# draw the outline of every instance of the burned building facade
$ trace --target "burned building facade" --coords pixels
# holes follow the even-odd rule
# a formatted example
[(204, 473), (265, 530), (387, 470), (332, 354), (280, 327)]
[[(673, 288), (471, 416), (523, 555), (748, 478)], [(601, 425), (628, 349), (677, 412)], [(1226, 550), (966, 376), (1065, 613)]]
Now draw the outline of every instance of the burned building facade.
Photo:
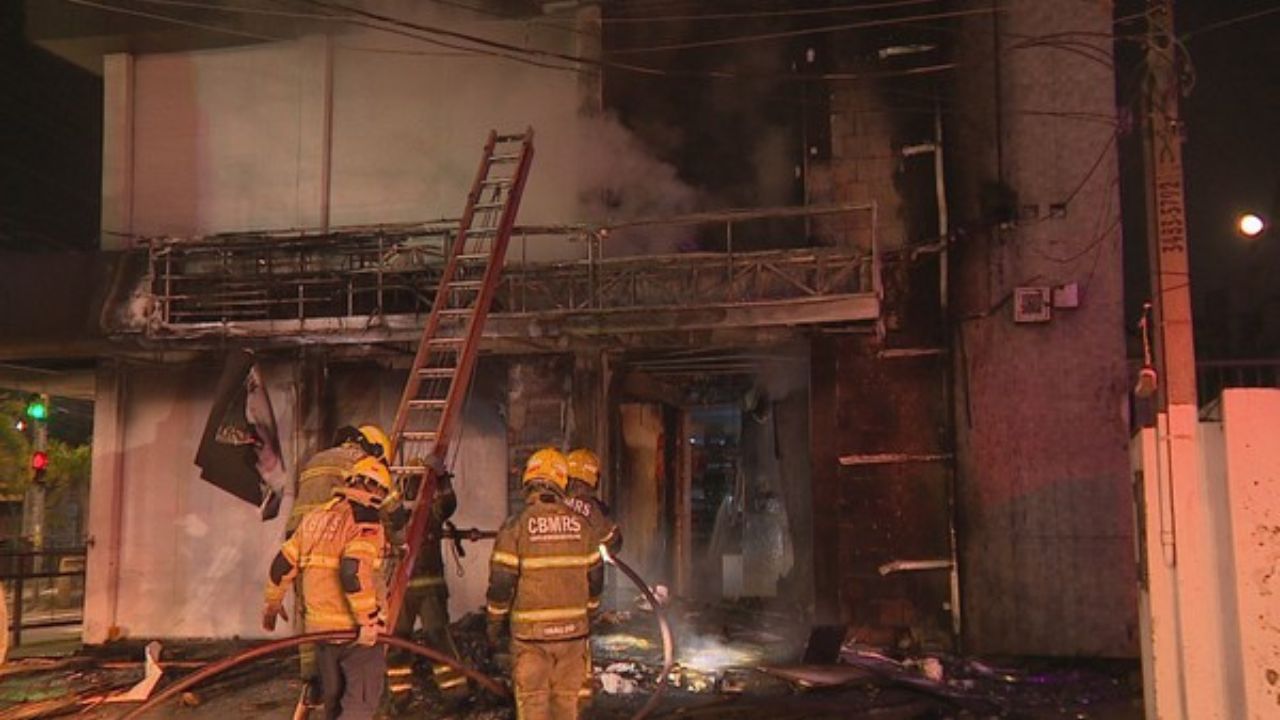
[[(607, 21), (627, 12), (613, 7), (463, 26), (544, 55), (604, 60), (551, 67), (446, 50), (366, 30), (221, 49), (106, 57), (102, 245), (120, 258), (102, 307), (104, 358), (98, 363), (85, 639), (94, 643), (121, 636), (255, 636), (258, 593), (282, 526), (201, 480), (192, 462), (225, 352), (246, 346), (257, 352), (277, 414), (286, 466), (296, 468), (346, 422), (390, 422), (485, 133), (533, 126), (538, 149), (455, 451), (460, 526), (495, 527), (517, 500), (515, 470), (536, 446), (593, 447), (603, 459), (605, 492), (627, 536), (625, 553), (651, 579), (694, 601), (765, 597), (820, 624), (845, 624), (870, 641), (1001, 653), (1130, 656), (1136, 652), (1119, 251), (1113, 74), (1099, 68), (1110, 55), (1111, 17), (1103, 5), (1020, 1), (995, 14), (975, 4), (938, 14), (938, 27), (884, 23), (837, 36), (796, 26), (787, 46), (763, 60), (744, 51), (735, 62), (624, 59), (642, 40), (653, 49), (711, 41), (713, 29), (682, 26), (647, 35)], [(461, 558), (449, 585), (455, 614), (480, 607), (487, 570), (483, 550)], [(665, 91), (625, 67), (646, 62), (672, 76)]]

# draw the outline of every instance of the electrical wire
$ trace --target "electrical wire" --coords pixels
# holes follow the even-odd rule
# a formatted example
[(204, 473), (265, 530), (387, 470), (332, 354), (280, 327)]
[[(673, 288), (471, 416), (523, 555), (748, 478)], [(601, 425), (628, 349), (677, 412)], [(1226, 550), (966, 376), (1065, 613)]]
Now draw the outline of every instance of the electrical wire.
[(829, 25), (817, 27), (706, 40), (677, 43), (640, 48), (627, 48), (606, 52), (606, 56), (619, 56), (723, 46), (825, 34), (849, 30), (901, 25), (932, 20), (991, 14), (1001, 12), (996, 6), (982, 8), (879, 19)]
[(667, 22), (690, 22), (737, 19), (749, 19), (808, 16), (813, 15), (831, 15), (845, 13), (858, 13), (884, 9), (892, 9), (938, 3), (942, 0), (898, 0), (894, 2), (885, 2), (838, 7), (816, 8), (801, 8), (785, 10), (689, 14), (683, 15), (639, 17), (621, 17), (601, 18), (601, 24), (647, 24)]
[(1183, 41), (1191, 39), (1198, 36), (1240, 23), (1277, 13), (1280, 13), (1280, 5), (1263, 10), (1236, 17), (1230, 18), (1188, 31), (1180, 36)]
[(100, 10), (150, 19), (158, 21), (207, 31), (263, 41), (278, 41), (286, 38), (276, 37), (180, 19), (170, 16), (95, 2), (91, 0), (63, 0), (68, 3)]

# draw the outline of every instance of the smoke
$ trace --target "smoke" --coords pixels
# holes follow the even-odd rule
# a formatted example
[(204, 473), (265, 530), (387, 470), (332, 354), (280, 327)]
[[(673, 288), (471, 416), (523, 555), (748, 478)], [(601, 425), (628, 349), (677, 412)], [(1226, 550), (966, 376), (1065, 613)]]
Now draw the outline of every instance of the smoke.
[(807, 345), (789, 345), (771, 348), (768, 355), (756, 361), (755, 393), (767, 401), (781, 400), (795, 393), (808, 391), (810, 381), (810, 365)]
[[(607, 114), (581, 119), (580, 153), (576, 160), (580, 186), (579, 205), (583, 220), (596, 225), (644, 218), (656, 218), (693, 212), (704, 205), (703, 194), (680, 179), (676, 167), (655, 157), (638, 136), (623, 126), (614, 115)], [(694, 227), (648, 226), (616, 232), (604, 248), (607, 255), (643, 254), (687, 249), (695, 234)]]

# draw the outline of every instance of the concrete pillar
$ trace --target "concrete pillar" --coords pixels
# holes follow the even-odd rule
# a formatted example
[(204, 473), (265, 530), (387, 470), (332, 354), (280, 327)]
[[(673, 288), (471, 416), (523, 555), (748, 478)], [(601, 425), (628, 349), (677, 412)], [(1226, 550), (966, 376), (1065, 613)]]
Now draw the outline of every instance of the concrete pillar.
[(125, 448), (125, 411), (126, 385), (124, 367), (103, 361), (99, 366), (95, 396), (91, 477), (86, 534), (88, 538), (85, 586), (83, 641), (92, 644), (100, 644), (113, 638), (117, 623), (119, 591), (124, 482), (123, 463)]
[(129, 247), (133, 228), (134, 126), (134, 57), (128, 54), (113, 54), (104, 57), (103, 88), (103, 136), (101, 230), (101, 246), (103, 250), (119, 250)]
[(298, 41), (299, 92), (298, 197), (298, 227), (327, 229), (330, 225), (330, 202), (332, 178), (334, 51), (332, 38), (326, 35), (309, 37)]
[[(996, 12), (963, 20), (951, 104), (959, 121), (948, 124), (948, 209), (956, 231), (953, 291), (957, 430), (957, 500), (966, 650), (981, 653), (1128, 656), (1137, 653), (1128, 471), (1123, 297), (1117, 177), (1114, 71), (1110, 64), (1112, 13), (1110, 5), (1010, 0)], [(1014, 323), (1013, 297), (1016, 287), (1073, 284), (1080, 290), (1078, 307), (1054, 307), (1049, 323)], [(1029, 40), (1072, 33), (1096, 39), (1097, 52), (1085, 57), (1057, 43)]]

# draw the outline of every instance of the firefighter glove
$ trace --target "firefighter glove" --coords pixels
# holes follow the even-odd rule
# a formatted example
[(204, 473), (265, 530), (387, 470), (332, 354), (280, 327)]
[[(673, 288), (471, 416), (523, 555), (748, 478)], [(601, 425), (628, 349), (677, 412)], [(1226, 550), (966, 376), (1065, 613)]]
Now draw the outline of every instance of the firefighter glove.
[(359, 632), (355, 642), (359, 646), (370, 647), (376, 645), (380, 631), (383, 626), (379, 623), (365, 624), (360, 626)]
[(268, 602), (264, 607), (262, 621), (262, 626), (265, 631), (271, 632), (275, 630), (277, 622), (277, 616), (287, 622), (290, 619), (282, 604), (278, 602)]

